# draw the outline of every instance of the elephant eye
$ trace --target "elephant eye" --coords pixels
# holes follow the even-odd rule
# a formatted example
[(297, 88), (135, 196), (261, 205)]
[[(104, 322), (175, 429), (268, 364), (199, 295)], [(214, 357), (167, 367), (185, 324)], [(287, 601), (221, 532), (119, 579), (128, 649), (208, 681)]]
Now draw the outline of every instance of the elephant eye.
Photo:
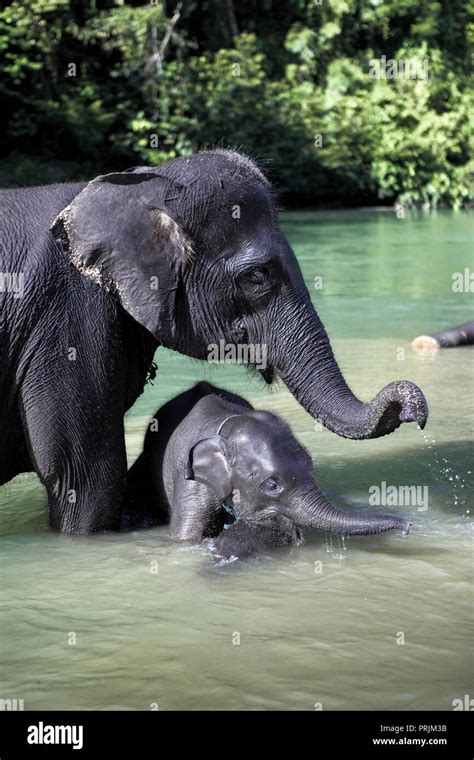
[(269, 478), (261, 484), (261, 488), (267, 493), (272, 495), (276, 495), (280, 493), (284, 490), (284, 485), (278, 480), (274, 478)]
[(250, 274), (250, 280), (256, 284), (260, 284), (264, 282), (266, 278), (267, 273), (265, 269), (254, 269)]
[(243, 277), (244, 281), (250, 284), (255, 285), (262, 285), (266, 283), (267, 279), (268, 271), (263, 267), (258, 268), (254, 268), (244, 273)]

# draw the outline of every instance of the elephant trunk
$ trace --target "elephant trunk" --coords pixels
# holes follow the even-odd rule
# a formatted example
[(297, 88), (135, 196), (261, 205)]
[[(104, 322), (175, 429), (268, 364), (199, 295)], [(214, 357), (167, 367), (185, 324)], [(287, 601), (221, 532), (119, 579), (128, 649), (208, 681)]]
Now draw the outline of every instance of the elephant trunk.
[(427, 403), (420, 389), (414, 384), (404, 380), (392, 382), (381, 390), (370, 403), (362, 403), (350, 390), (335, 359), (326, 331), (308, 297), (280, 311), (274, 333), (279, 339), (271, 348), (271, 360), (277, 372), (297, 400), (312, 416), (338, 435), (353, 439), (375, 438), (392, 432), (403, 422), (415, 421), (422, 430), (425, 426), (428, 413)]
[(296, 492), (291, 499), (286, 516), (302, 527), (316, 528), (334, 534), (347, 536), (356, 535), (366, 535), (379, 534), (386, 531), (396, 529), (405, 534), (409, 533), (411, 524), (404, 516), (349, 513), (334, 507), (325, 497), (316, 485), (308, 490)]

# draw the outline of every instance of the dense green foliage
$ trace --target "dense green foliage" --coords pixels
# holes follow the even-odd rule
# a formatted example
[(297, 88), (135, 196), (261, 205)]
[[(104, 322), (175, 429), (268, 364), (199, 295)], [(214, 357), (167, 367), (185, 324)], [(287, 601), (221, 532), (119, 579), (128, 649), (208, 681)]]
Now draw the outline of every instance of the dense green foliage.
[[(2, 102), (2, 157), (0, 171), (3, 183), (28, 183), (88, 177), (140, 163), (153, 164), (212, 145), (236, 146), (260, 160), (284, 195), (285, 203), (317, 205), (323, 203), (362, 203), (397, 200), (408, 205), (462, 205), (469, 197), (469, 175), (472, 170), (472, 92), (469, 88), (469, 67), (473, 28), (468, 22), (468, 3), (461, 0), (270, 0), (190, 0), (174, 2), (116, 0), (6, 0), (0, 12), (0, 95)], [(400, 72), (400, 61), (418, 64), (415, 76)]]

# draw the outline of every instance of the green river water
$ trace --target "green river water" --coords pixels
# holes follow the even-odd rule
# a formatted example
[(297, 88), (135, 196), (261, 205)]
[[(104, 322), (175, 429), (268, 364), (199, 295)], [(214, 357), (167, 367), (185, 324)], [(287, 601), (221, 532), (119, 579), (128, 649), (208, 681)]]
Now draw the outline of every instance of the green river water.
[[(472, 292), (452, 292), (452, 274), (472, 268), (472, 214), (443, 212), (396, 217), (393, 212), (349, 211), (285, 214), (282, 220), (347, 380), (359, 397), (368, 400), (389, 381), (404, 378), (420, 384), (430, 404), (430, 418), (424, 434), (411, 424), (382, 439), (351, 442), (319, 428), (282, 386), (269, 390), (241, 366), (211, 366), (161, 349), (157, 354), (158, 376), (126, 417), (127, 445), (131, 463), (140, 451), (147, 420), (164, 401), (203, 378), (246, 396), (253, 404), (284, 415), (313, 457), (319, 484), (333, 501), (346, 509), (367, 505), (371, 485), (415, 485), (428, 488), (427, 506), (395, 507), (409, 516), (414, 525), (408, 537), (397, 534), (329, 541), (317, 533), (307, 536), (304, 545), (243, 562), (217, 564), (208, 547), (170, 544), (165, 527), (119, 535), (59, 536), (48, 529), (45, 493), (34, 475), (22, 475), (0, 489), (1, 578), (0, 609), (0, 698), (24, 699), (24, 709), (304, 709), (452, 709), (453, 700), (474, 694), (472, 645), (473, 561), (471, 538), (474, 351), (470, 348), (448, 350), (425, 356), (414, 353), (409, 344), (415, 335), (448, 327), (472, 318)], [(314, 288), (319, 276), (323, 287)]]

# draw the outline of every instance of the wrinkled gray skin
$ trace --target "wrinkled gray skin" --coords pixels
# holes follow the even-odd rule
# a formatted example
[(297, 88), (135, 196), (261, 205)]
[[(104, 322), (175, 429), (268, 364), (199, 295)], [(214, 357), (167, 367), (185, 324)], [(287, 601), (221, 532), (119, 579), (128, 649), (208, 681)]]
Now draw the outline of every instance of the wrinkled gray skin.
[(153, 501), (157, 512), (170, 521), (170, 535), (177, 540), (197, 541), (221, 529), (226, 509), (238, 520), (217, 538), (217, 548), (220, 554), (242, 556), (265, 547), (299, 542), (301, 536), (299, 528), (314, 528), (340, 535), (368, 535), (395, 529), (408, 533), (410, 524), (403, 516), (352, 513), (343, 511), (330, 504), (318, 488), (310, 455), (296, 440), (287, 424), (270, 412), (255, 410), (242, 398), (206, 383), (201, 383), (166, 404), (157, 413), (146, 434), (144, 452), (130, 471), (129, 481), (141, 490), (142, 504)]
[(279, 375), (306, 410), (337, 434), (350, 438), (372, 438), (390, 433), (403, 422), (415, 421), (423, 428), (428, 410), (421, 390), (407, 380), (390, 383), (367, 404), (358, 400), (346, 384), (333, 355), (326, 333), (312, 304), (295, 257), (279, 226), (270, 184), (252, 161), (234, 152), (217, 150), (173, 160), (157, 168), (138, 167), (131, 171), (100, 176), (90, 182), (1, 191), (0, 196), (1, 231), (0, 272), (21, 274), (24, 278), (22, 294), (0, 291), (0, 485), (21, 472), (34, 470), (47, 490), (51, 525), (62, 532), (79, 533), (116, 528), (121, 522), (126, 481), (126, 459), (123, 418), (143, 389), (156, 347), (162, 345), (198, 359), (208, 359), (208, 346), (222, 340), (231, 344), (264, 344), (268, 352), (268, 366), (260, 368), (267, 383)]

